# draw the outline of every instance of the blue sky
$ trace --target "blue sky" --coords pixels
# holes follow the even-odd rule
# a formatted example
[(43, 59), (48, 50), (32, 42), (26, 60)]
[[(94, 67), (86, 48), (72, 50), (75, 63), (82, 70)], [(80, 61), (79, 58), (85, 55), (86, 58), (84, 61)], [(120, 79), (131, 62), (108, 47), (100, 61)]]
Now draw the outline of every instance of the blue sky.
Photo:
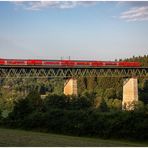
[(0, 58), (24, 58), (59, 59), (62, 57), (66, 59), (69, 55), (71, 59), (104, 60), (111, 60), (135, 56), (143, 55), (148, 53), (148, 2), (102, 2), (78, 2), (74, 1), (66, 2), (51, 1), (45, 2), (0, 2)]

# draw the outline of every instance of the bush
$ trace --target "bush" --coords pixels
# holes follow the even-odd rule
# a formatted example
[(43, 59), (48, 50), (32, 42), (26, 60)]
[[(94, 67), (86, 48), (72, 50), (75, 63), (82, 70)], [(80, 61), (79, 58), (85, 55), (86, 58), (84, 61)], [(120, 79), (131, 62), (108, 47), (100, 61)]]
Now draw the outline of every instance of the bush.
[(45, 98), (44, 102), (44, 106), (46, 110), (50, 109), (51, 108), (57, 108), (66, 109), (69, 105), (69, 100), (70, 98), (64, 95), (51, 94), (53, 95), (49, 95)]

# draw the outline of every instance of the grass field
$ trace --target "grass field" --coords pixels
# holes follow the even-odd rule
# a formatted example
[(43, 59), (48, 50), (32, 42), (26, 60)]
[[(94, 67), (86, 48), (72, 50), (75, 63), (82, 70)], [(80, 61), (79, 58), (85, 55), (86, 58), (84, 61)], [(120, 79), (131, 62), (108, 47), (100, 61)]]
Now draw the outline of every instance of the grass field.
[(48, 147), (52, 146), (53, 147), (62, 147), (69, 146), (67, 147), (73, 146), (78, 147), (76, 146), (83, 147), (91, 147), (95, 146), (99, 147), (110, 146), (116, 147), (117, 146), (148, 146), (148, 142), (147, 144), (141, 143), (128, 142), (122, 141), (108, 140), (104, 140), (97, 138), (91, 138), (77, 137), (61, 135), (44, 133), (36, 132), (25, 131), (21, 130), (7, 129), (0, 128), (0, 147), (7, 147), (11, 146), (12, 147), (17, 147), (17, 146), (21, 147), (25, 146), (32, 147), (30, 146), (40, 147), (38, 146), (43, 147), (48, 146)]

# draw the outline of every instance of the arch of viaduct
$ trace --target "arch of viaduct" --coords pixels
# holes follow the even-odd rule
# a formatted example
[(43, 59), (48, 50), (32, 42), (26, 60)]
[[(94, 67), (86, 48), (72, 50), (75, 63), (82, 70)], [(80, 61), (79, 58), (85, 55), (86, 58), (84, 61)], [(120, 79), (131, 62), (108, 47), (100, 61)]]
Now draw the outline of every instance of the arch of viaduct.
[(130, 110), (134, 109), (133, 108), (132, 104), (134, 101), (138, 101), (138, 78), (143, 78), (148, 79), (148, 67), (97, 67), (86, 67), (80, 67), (76, 68), (72, 67), (53, 67), (33, 66), (23, 66), (25, 67), (19, 66), (0, 66), (0, 78), (48, 78), (61, 77), (65, 79), (66, 79), (64, 86), (64, 94), (67, 95), (77, 95), (77, 82), (79, 77), (117, 77), (124, 78), (123, 87), (123, 96), (122, 105), (123, 109)]

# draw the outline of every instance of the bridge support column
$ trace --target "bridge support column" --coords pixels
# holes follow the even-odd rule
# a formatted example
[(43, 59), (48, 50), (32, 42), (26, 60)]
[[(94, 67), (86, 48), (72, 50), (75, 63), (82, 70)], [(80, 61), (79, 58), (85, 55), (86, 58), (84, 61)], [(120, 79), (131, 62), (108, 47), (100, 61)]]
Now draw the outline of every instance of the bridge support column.
[(67, 95), (77, 95), (77, 79), (71, 78), (69, 79), (67, 79), (64, 85), (64, 94)]
[(123, 94), (122, 109), (125, 110), (134, 110), (135, 101), (136, 103), (138, 100), (138, 85), (137, 78), (129, 78), (124, 80), (123, 89)]

